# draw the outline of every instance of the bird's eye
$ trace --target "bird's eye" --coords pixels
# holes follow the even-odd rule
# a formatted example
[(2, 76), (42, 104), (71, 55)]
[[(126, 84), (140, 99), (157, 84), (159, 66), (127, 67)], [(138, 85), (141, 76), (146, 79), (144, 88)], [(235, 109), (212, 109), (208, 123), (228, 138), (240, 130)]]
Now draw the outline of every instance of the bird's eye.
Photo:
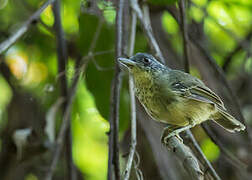
[(150, 60), (148, 58), (144, 58), (144, 62), (146, 63), (150, 63)]

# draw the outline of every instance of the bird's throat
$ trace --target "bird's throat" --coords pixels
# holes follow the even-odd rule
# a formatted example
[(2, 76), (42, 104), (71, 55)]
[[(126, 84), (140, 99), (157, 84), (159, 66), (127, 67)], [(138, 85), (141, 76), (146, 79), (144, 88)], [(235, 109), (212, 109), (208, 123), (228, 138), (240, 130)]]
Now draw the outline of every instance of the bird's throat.
[(133, 73), (134, 81), (136, 88), (145, 89), (149, 88), (149, 87), (153, 86), (153, 82), (154, 84), (153, 78), (151, 74), (147, 72), (136, 72), (134, 75)]

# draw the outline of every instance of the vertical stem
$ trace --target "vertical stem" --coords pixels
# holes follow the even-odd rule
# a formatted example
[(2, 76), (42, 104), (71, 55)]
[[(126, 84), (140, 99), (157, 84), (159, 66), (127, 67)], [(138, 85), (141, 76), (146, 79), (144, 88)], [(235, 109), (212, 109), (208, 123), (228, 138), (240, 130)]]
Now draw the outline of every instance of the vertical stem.
[(122, 80), (121, 75), (121, 71), (118, 64), (117, 59), (117, 58), (122, 56), (123, 52), (123, 39), (122, 41), (123, 33), (123, 12), (124, 0), (119, 0), (117, 5), (116, 24), (116, 54), (115, 69), (115, 73), (111, 89), (111, 98), (110, 103), (111, 109), (109, 122), (110, 122), (109, 144), (109, 151), (108, 170), (107, 179), (110, 180), (115, 176), (115, 179), (118, 180), (120, 179), (120, 173), (119, 154), (119, 144), (118, 140), (119, 122), (119, 110), (120, 96), (121, 82)]
[[(70, 127), (71, 119), (71, 105), (69, 105), (67, 82), (66, 71), (66, 65), (68, 57), (66, 43), (64, 38), (64, 34), (61, 21), (60, 8), (61, 4), (60, 0), (55, 0), (54, 4), (53, 5), (53, 10), (55, 21), (54, 28), (55, 28), (57, 44), (58, 66), (58, 75), (60, 84), (61, 96), (66, 100), (63, 105), (63, 114), (62, 127), (64, 127), (60, 132), (61, 137), (59, 138), (65, 139), (66, 145), (66, 158), (68, 174), (67, 175), (67, 179), (71, 179), (74, 180), (76, 176), (75, 175), (75, 168), (73, 163), (72, 154), (72, 147), (71, 126)], [(55, 168), (56, 167), (60, 152), (63, 145), (63, 141), (58, 138), (56, 144), (56, 149), (54, 153), (53, 160), (48, 174), (47, 175), (46, 179), (51, 179)]]
[[(179, 5), (180, 16), (181, 24), (180, 26), (182, 31), (183, 41), (184, 62), (185, 66), (185, 72), (189, 73), (190, 69), (189, 63), (188, 44), (188, 39), (186, 17), (186, 15), (185, 0), (180, 0)], [(200, 148), (197, 142), (189, 129), (186, 131), (188, 138), (188, 139), (196, 150), (199, 155), (200, 158), (199, 158), (205, 166), (207, 166), (212, 176), (215, 180), (220, 180), (220, 178), (214, 169), (211, 164), (207, 159)]]
[[(128, 159), (124, 173), (124, 177), (123, 178), (124, 180), (128, 180), (130, 176), (130, 173), (134, 157), (137, 142), (136, 133), (137, 129), (136, 118), (136, 105), (134, 91), (134, 85), (133, 78), (130, 74), (129, 79), (129, 88), (131, 107), (130, 105), (131, 111), (131, 138), (130, 151)], [(129, 56), (132, 56), (134, 51), (135, 38), (136, 28), (136, 23), (137, 21), (135, 12), (132, 12), (131, 29), (130, 41), (129, 48)]]
[(183, 48), (184, 60), (185, 72), (189, 73), (189, 64), (188, 47), (188, 40), (187, 31), (186, 14), (185, 2), (184, 0), (180, 0), (179, 4), (179, 8), (181, 20), (181, 27), (183, 39)]

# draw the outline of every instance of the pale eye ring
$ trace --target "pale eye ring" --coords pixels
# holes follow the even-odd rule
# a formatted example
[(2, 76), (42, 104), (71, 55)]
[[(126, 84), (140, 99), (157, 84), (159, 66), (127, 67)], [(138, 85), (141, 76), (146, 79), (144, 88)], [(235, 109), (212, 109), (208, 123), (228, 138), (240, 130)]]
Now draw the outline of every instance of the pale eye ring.
[(146, 63), (150, 63), (150, 60), (148, 58), (144, 58), (144, 62)]

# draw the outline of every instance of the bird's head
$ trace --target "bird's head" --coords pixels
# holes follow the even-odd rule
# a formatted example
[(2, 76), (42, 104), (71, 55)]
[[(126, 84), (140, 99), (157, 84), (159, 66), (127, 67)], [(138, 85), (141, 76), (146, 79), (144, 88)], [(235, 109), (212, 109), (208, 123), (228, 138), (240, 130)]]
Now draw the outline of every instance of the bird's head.
[(144, 74), (148, 73), (146, 74), (152, 73), (159, 72), (166, 68), (166, 67), (155, 59), (152, 55), (145, 53), (137, 53), (137, 54), (129, 58), (118, 58), (118, 60), (122, 66), (126, 67), (129, 71), (131, 74), (136, 75), (144, 73)]

